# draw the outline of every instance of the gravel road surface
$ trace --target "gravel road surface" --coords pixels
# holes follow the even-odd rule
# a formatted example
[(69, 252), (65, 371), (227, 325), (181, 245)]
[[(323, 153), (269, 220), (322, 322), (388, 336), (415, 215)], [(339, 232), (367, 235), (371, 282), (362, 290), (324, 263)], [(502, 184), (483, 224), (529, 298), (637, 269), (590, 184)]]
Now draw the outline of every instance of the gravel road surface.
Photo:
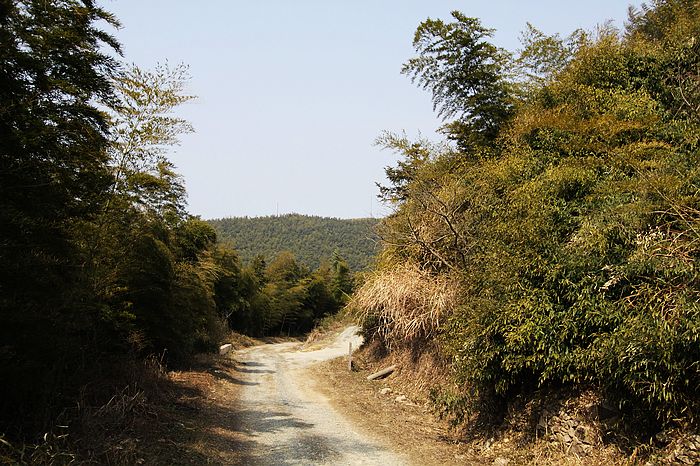
[(315, 351), (303, 351), (301, 343), (283, 343), (258, 346), (238, 351), (235, 356), (240, 366), (237, 370), (241, 379), (242, 391), (237, 407), (240, 433), (245, 436), (244, 465), (397, 465), (410, 464), (407, 459), (390, 451), (360, 430), (331, 407), (327, 398), (315, 391), (309, 377), (305, 375), (305, 368), (315, 363), (342, 356), (347, 354), (349, 341), (356, 349), (361, 342), (361, 337), (356, 334), (358, 328), (354, 325), (344, 330), (330, 345)]

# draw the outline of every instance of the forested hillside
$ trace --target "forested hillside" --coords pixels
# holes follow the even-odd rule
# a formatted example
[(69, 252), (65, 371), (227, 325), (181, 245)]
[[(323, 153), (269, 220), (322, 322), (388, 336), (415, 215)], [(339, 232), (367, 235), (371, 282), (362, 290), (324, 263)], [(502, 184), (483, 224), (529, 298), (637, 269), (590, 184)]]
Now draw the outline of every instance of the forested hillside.
[(346, 260), (352, 270), (359, 271), (368, 267), (378, 250), (378, 239), (374, 229), (378, 223), (377, 219), (370, 218), (358, 219), (346, 219), (328, 218), (295, 214), (288, 214), (283, 216), (229, 218), (209, 220), (210, 224), (216, 229), (222, 241), (229, 241), (234, 245), (244, 263), (250, 261), (257, 255), (262, 255), (269, 259), (286, 250), (293, 252), (300, 263), (311, 268), (317, 268), (323, 260), (328, 260), (336, 253)]
[(604, 25), (594, 32), (577, 31), (568, 37), (548, 36), (530, 26), (523, 36), (523, 50), (515, 56), (489, 43), (492, 32), (477, 19), (455, 12), (452, 21), (426, 20), (417, 29), (414, 42), (417, 55), (405, 64), (403, 72), (431, 94), (436, 108), (445, 119), (446, 144), (437, 145), (388, 134), (382, 142), (404, 156), (399, 165), (386, 171), (391, 182), (381, 192), (398, 209), (380, 225), (384, 242), (378, 267), (356, 296), (354, 304), (362, 310), (366, 335), (383, 348), (435, 351), (451, 366), (458, 391), (437, 387), (433, 397), (443, 411), (460, 421), (501, 421), (511, 403), (557, 387), (569, 387), (569, 393), (592, 388), (639, 428), (653, 433), (664, 427), (696, 425), (700, 417), (700, 286), (697, 261), (700, 256), (700, 3), (696, 0), (658, 0), (631, 15), (623, 32)]

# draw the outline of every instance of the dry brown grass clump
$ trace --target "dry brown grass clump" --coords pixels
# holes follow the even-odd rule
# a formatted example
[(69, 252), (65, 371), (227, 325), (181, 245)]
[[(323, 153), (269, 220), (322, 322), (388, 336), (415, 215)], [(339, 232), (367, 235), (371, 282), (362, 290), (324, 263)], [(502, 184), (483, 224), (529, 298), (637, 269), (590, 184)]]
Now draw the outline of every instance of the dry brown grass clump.
[(405, 264), (391, 270), (383, 270), (373, 273), (353, 296), (350, 305), (359, 310), (361, 321), (365, 323), (365, 328), (371, 328), (390, 348), (392, 344), (412, 342), (418, 339), (432, 337), (440, 325), (443, 318), (456, 306), (458, 295), (457, 282), (445, 276), (431, 274), (412, 264)]

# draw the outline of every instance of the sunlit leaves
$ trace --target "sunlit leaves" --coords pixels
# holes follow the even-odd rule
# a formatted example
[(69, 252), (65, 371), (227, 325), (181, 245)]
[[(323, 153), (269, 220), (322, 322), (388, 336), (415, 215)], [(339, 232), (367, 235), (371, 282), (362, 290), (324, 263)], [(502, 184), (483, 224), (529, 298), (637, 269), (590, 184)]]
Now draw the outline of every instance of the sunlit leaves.
[(413, 44), (418, 56), (407, 61), (402, 68), (402, 73), (409, 76), (423, 88), (431, 91), (434, 107), (443, 119), (456, 118), (456, 123), (445, 128), (464, 144), (479, 143), (483, 140), (493, 140), (501, 126), (511, 116), (512, 104), (509, 89), (503, 70), (509, 58), (508, 53), (487, 42), (493, 31), (481, 25), (480, 21), (455, 11), (452, 15), (455, 21), (450, 23), (429, 19), (420, 24), (415, 34)]
[(186, 84), (189, 78), (188, 67), (182, 64), (172, 67), (164, 64), (150, 71), (134, 66), (127, 67), (114, 80), (117, 101), (112, 110), (112, 144), (109, 152), (115, 180), (114, 193), (130, 197), (134, 203), (146, 209), (150, 209), (162, 216), (168, 213), (182, 215), (184, 211), (185, 195), (180, 178), (174, 173), (172, 164), (167, 158), (167, 151), (179, 142), (180, 136), (194, 131), (190, 123), (174, 114), (175, 108), (195, 98), (186, 93)]

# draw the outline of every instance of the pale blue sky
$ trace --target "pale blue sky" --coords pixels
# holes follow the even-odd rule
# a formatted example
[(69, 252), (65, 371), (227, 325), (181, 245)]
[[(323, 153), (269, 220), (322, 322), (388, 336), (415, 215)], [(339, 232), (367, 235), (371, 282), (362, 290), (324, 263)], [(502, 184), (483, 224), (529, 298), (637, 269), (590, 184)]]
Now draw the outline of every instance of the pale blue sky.
[(124, 45), (125, 59), (145, 68), (166, 60), (190, 64), (192, 78), (188, 90), (200, 98), (182, 107), (179, 114), (193, 123), (196, 132), (184, 138), (170, 156), (185, 180), (191, 213), (207, 218), (231, 216), (257, 216), (291, 212), (345, 218), (380, 216), (388, 211), (377, 203), (375, 182), (384, 181), (383, 167), (394, 162), (395, 156), (372, 145), (383, 129), (434, 138), (439, 122), (433, 112), (429, 94), (413, 85), (408, 78), (400, 74), (401, 64), (414, 55), (411, 43), (416, 26), (427, 17), (448, 19), (452, 9), (480, 18), (485, 26), (497, 29), (493, 42), (512, 51), (519, 47), (518, 37), (528, 21), (545, 32), (567, 34), (577, 28), (591, 29), (609, 18), (622, 28), (629, 3), (639, 5), (641, 1), (611, 0), (568, 1), (346, 0), (118, 0), (102, 0), (101, 4), (119, 18), (124, 27), (114, 34)]

